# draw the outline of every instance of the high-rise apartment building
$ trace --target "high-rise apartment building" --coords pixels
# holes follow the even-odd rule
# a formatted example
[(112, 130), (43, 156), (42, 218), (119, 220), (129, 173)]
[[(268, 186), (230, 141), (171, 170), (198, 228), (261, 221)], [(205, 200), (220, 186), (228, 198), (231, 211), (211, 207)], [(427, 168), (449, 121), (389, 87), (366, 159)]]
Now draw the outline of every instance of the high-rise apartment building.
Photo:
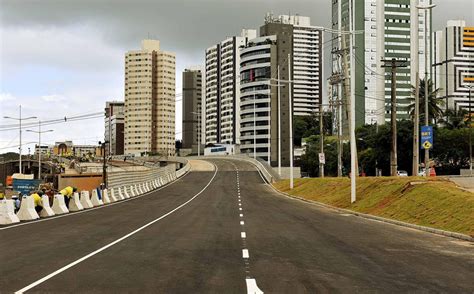
[(125, 105), (123, 101), (107, 101), (105, 109), (105, 118), (104, 122), (105, 128), (104, 141), (109, 142), (106, 148), (108, 155), (120, 155), (124, 154), (124, 105)]
[(194, 67), (188, 68), (182, 73), (182, 112), (183, 119), (182, 142), (182, 148), (190, 149), (194, 152), (198, 151), (198, 145), (201, 140), (201, 147), (202, 145), (202, 108), (203, 110), (202, 103), (204, 94), (203, 71), (202, 67)]
[[(270, 162), (277, 162), (278, 158), (278, 126), (280, 122), (278, 120), (278, 111), (281, 110), (278, 105), (277, 91), (277, 87), (272, 85), (271, 79), (277, 77), (277, 72), (272, 70), (277, 67), (277, 46), (276, 35), (252, 39), (245, 47), (240, 50), (240, 152), (252, 156), (258, 157)], [(287, 118), (288, 111), (286, 109), (284, 118)], [(286, 97), (286, 104), (288, 100)]]
[[(295, 116), (305, 116), (318, 113), (322, 101), (323, 57), (322, 42), (323, 44), (323, 33), (321, 27), (311, 26), (311, 22), (309, 17), (294, 15), (281, 15), (275, 18), (272, 14), (268, 14), (265, 18), (265, 24), (260, 29), (260, 36), (276, 35), (277, 39), (288, 38), (282, 34), (284, 32), (289, 34), (288, 39), (291, 45), (286, 52), (292, 56), (292, 60), (293, 96), (293, 111)], [(279, 67), (288, 66), (284, 62), (284, 60), (280, 60)], [(284, 55), (283, 49), (279, 54), (287, 60)], [(282, 47), (285, 43), (282, 42), (279, 47)]]
[[(465, 109), (469, 111), (469, 87), (474, 87), (474, 27), (467, 27), (465, 21), (459, 20), (457, 21), (448, 21), (447, 26), (442, 30), (434, 33), (433, 51), (434, 61), (433, 73), (434, 79), (434, 89), (440, 89), (437, 97), (445, 99), (445, 108), (454, 110)], [(470, 111), (474, 112), (474, 104), (472, 102)]]
[(205, 53), (206, 65), (205, 71), (206, 79), (206, 96), (205, 100), (206, 108), (205, 114), (206, 126), (205, 134), (206, 140), (206, 144), (211, 143), (239, 144), (239, 93), (239, 52), (239, 48), (246, 45), (248, 40), (256, 37), (256, 30), (242, 30), (241, 35), (228, 38), (217, 44), (207, 49)]
[[(362, 0), (358, 1), (344, 0), (333, 0), (332, 5), (332, 29), (339, 31), (356, 31), (353, 57), (349, 55), (350, 35), (334, 33), (332, 42), (333, 52), (333, 74), (340, 77), (333, 86), (332, 99), (337, 100), (334, 96), (338, 96), (342, 105), (347, 103), (346, 88), (343, 77), (347, 70), (349, 77), (354, 71), (356, 121), (356, 125), (371, 124), (377, 122), (381, 124), (390, 119), (391, 75), (391, 68), (382, 68), (382, 59), (390, 60), (394, 58), (406, 61), (407, 67), (397, 69), (397, 117), (401, 119), (409, 118), (408, 107), (412, 102), (411, 86), (416, 84), (416, 73), (419, 69), (420, 78), (424, 78), (424, 20), (424, 14), (428, 10), (417, 10), (416, 5), (426, 6), (432, 0)], [(428, 36), (430, 36), (431, 26), (431, 14), (428, 18)], [(352, 18), (354, 19), (354, 29), (349, 25)], [(349, 67), (353, 58), (354, 70)], [(352, 15), (348, 14), (352, 6)], [(427, 39), (429, 45), (431, 40)]]
[(143, 40), (141, 50), (130, 51), (126, 53), (125, 64), (125, 154), (145, 155), (150, 154), (175, 155), (175, 54), (171, 52), (160, 51), (160, 44), (158, 40)]

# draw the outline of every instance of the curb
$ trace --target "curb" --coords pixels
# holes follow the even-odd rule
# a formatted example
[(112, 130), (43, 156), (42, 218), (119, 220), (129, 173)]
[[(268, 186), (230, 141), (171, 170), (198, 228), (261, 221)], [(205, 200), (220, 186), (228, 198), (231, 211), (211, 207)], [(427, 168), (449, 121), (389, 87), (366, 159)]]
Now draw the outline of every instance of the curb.
[(301, 197), (288, 194), (280, 191), (270, 184), (266, 184), (269, 186), (277, 193), (285, 197), (302, 201), (313, 204), (340, 212), (346, 213), (361, 217), (368, 219), (375, 220), (396, 225), (410, 228), (434, 234), (439, 235), (445, 236), (470, 242), (474, 242), (474, 237), (459, 233), (423, 226), (408, 223), (401, 221), (386, 218), (363, 213), (357, 212), (351, 210), (340, 208), (333, 206), (317, 201), (313, 200), (309, 200)]

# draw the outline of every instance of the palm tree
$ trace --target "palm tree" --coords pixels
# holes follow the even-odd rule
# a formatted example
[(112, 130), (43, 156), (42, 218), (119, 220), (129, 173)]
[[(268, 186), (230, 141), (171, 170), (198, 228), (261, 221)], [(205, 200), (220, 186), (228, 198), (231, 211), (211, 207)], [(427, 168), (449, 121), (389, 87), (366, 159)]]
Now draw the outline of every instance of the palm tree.
[(455, 110), (449, 109), (445, 112), (445, 118), (443, 118), (440, 122), (442, 121), (448, 129), (459, 129), (468, 126), (468, 125), (466, 118), (467, 114), (468, 116), (468, 111), (464, 109)]
[[(429, 78), (428, 83), (428, 110), (430, 122), (436, 124), (438, 120), (442, 118), (444, 113), (441, 106), (444, 106), (444, 100), (437, 98), (440, 89), (433, 90), (433, 83)], [(425, 114), (424, 110), (425, 108), (425, 88), (426, 80), (420, 78), (419, 98), (420, 120), (422, 122), (424, 122)], [(413, 103), (408, 106), (409, 114), (412, 119), (414, 119), (415, 105), (414, 98), (412, 97)], [(412, 86), (412, 94), (415, 98), (416, 91), (414, 86)]]

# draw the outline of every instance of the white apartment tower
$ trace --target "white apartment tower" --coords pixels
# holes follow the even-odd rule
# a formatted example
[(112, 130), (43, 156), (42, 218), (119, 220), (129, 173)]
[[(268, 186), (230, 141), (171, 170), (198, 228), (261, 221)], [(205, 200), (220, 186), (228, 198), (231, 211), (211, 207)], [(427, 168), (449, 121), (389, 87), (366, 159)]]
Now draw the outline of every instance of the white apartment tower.
[(144, 155), (157, 154), (170, 156), (175, 154), (175, 54), (171, 52), (160, 51), (160, 44), (158, 40), (143, 40), (141, 49), (127, 52), (125, 58), (125, 122), (124, 139), (125, 143), (124, 154)]
[(206, 64), (205, 73), (206, 79), (205, 86), (206, 90), (205, 105), (205, 119), (206, 123), (205, 132), (206, 144), (210, 143), (239, 144), (239, 103), (240, 99), (239, 86), (239, 71), (240, 63), (239, 48), (246, 45), (248, 40), (256, 37), (256, 30), (242, 30), (241, 35), (228, 38), (217, 44), (207, 49), (205, 53)]
[[(445, 105), (446, 109), (458, 110), (464, 109), (474, 113), (474, 27), (466, 26), (465, 20), (451, 20), (443, 30), (437, 31), (434, 35), (433, 53), (434, 59), (433, 76), (437, 78), (434, 79), (434, 89), (440, 89), (437, 97), (445, 99)], [(472, 90), (471, 105), (469, 105), (469, 91)]]
[[(322, 48), (323, 38), (322, 27), (311, 26), (310, 17), (295, 15), (280, 15), (276, 21), (285, 24), (293, 25), (293, 55), (292, 74), (294, 82), (293, 87), (293, 116), (305, 116), (315, 114), (319, 111), (322, 100), (322, 90), (323, 68), (322, 64), (323, 52)], [(267, 22), (271, 20), (267, 17)]]

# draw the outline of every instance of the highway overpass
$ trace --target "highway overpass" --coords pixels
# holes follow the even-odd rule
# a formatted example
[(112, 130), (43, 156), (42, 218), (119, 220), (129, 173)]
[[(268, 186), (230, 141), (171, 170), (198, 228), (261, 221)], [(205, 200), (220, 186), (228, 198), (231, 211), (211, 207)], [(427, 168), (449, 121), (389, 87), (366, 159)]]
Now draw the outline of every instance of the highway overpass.
[(342, 293), (472, 293), (474, 289), (474, 247), (472, 243), (358, 217), (280, 195), (267, 185), (253, 164), (246, 161), (225, 158), (221, 159), (193, 160), (191, 172), (174, 182), (142, 197), (92, 210), (44, 220), (0, 228), (0, 292), (7, 293), (16, 291), (38, 293), (50, 292), (93, 293), (117, 292), (152, 293), (260, 293)]

